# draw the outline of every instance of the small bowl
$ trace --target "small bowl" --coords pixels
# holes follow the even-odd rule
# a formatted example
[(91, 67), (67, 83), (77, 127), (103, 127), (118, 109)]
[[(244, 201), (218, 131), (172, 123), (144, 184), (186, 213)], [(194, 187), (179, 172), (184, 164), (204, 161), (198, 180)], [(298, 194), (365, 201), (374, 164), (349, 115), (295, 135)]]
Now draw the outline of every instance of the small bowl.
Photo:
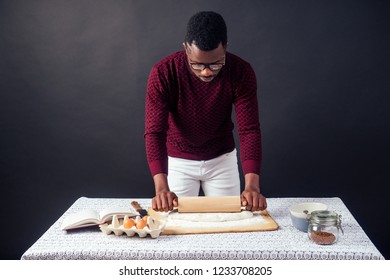
[(327, 205), (322, 203), (314, 202), (307, 202), (305, 203), (300, 203), (292, 205), (289, 209), (291, 219), (294, 227), (301, 231), (306, 232), (308, 231), (308, 222), (307, 217), (312, 211), (323, 210), (327, 210)]

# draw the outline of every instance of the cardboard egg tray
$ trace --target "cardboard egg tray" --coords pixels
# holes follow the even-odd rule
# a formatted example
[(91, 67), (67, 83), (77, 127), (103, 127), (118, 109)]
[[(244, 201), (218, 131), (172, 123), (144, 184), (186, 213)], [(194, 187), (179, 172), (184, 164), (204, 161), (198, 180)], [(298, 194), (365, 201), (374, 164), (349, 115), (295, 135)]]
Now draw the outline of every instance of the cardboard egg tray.
[[(99, 226), (102, 232), (108, 235), (113, 233), (118, 236), (125, 234), (130, 237), (136, 234), (140, 237), (145, 237), (149, 235), (153, 238), (157, 238), (164, 229), (166, 224), (164, 221), (159, 220), (152, 217), (148, 216), (147, 221), (147, 225), (143, 229), (139, 229), (134, 226), (130, 228), (125, 228), (123, 225), (123, 221), (130, 217), (125, 216), (124, 219), (120, 219), (114, 214), (111, 224), (106, 223)], [(135, 220), (136, 224), (141, 219), (138, 215)]]

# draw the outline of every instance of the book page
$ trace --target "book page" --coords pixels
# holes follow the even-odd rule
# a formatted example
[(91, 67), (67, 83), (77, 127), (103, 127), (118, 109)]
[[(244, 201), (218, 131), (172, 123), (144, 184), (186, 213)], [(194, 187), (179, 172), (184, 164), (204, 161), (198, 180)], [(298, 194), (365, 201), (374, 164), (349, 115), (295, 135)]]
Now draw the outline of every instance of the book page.
[(69, 215), (65, 217), (62, 223), (61, 229), (65, 230), (68, 229), (75, 228), (92, 225), (97, 224), (99, 224), (99, 215), (95, 210), (87, 209), (88, 210), (83, 210)]
[(112, 220), (112, 216), (117, 214), (118, 218), (122, 218), (127, 215), (127, 216), (132, 217), (138, 215), (138, 214), (134, 212), (129, 208), (107, 208), (109, 209), (104, 209), (101, 211), (100, 212), (100, 219), (99, 217), (100, 223), (104, 223), (110, 220)]
[(113, 216), (117, 215), (118, 218), (122, 218), (127, 215), (127, 216), (132, 217), (138, 215), (129, 208), (109, 208), (103, 210), (98, 213), (97, 211), (89, 209), (83, 210), (69, 215), (65, 217), (62, 223), (61, 230), (65, 230), (83, 227), (89, 227), (87, 226), (102, 224), (106, 222), (111, 221)]

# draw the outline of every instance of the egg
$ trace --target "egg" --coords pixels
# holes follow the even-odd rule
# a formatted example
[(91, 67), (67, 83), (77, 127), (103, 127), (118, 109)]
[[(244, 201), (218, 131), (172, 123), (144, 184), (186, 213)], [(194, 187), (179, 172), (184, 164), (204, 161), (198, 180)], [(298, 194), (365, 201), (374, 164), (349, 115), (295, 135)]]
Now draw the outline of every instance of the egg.
[(138, 229), (142, 229), (146, 227), (147, 225), (147, 221), (146, 221), (143, 219), (141, 219), (141, 221), (140, 219), (136, 225), (137, 230)]
[(127, 219), (125, 219), (123, 223), (123, 226), (126, 228), (130, 228), (137, 225), (136, 224), (136, 223), (133, 219), (129, 218)]
[(149, 216), (147, 216), (147, 215), (142, 218), (142, 219), (147, 222), (147, 220)]

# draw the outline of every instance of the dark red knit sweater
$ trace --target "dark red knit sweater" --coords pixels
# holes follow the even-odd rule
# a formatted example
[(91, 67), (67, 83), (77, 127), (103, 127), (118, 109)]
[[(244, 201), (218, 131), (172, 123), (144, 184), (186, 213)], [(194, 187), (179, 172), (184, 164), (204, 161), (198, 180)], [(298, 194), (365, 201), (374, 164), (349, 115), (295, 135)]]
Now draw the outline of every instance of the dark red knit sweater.
[(152, 67), (147, 86), (145, 117), (145, 127), (146, 155), (152, 175), (160, 173), (168, 173), (168, 163), (167, 156), (196, 160), (208, 160), (232, 151), (235, 147), (233, 135), (232, 108), (234, 103), (240, 144), (240, 157), (244, 174), (249, 173), (260, 174), (261, 152), (261, 138), (258, 111), (257, 93), (257, 86), (255, 74), (249, 63), (230, 53), (226, 53), (226, 64), (211, 82), (203, 82), (196, 76), (189, 67), (185, 52), (179, 51), (165, 58)]

